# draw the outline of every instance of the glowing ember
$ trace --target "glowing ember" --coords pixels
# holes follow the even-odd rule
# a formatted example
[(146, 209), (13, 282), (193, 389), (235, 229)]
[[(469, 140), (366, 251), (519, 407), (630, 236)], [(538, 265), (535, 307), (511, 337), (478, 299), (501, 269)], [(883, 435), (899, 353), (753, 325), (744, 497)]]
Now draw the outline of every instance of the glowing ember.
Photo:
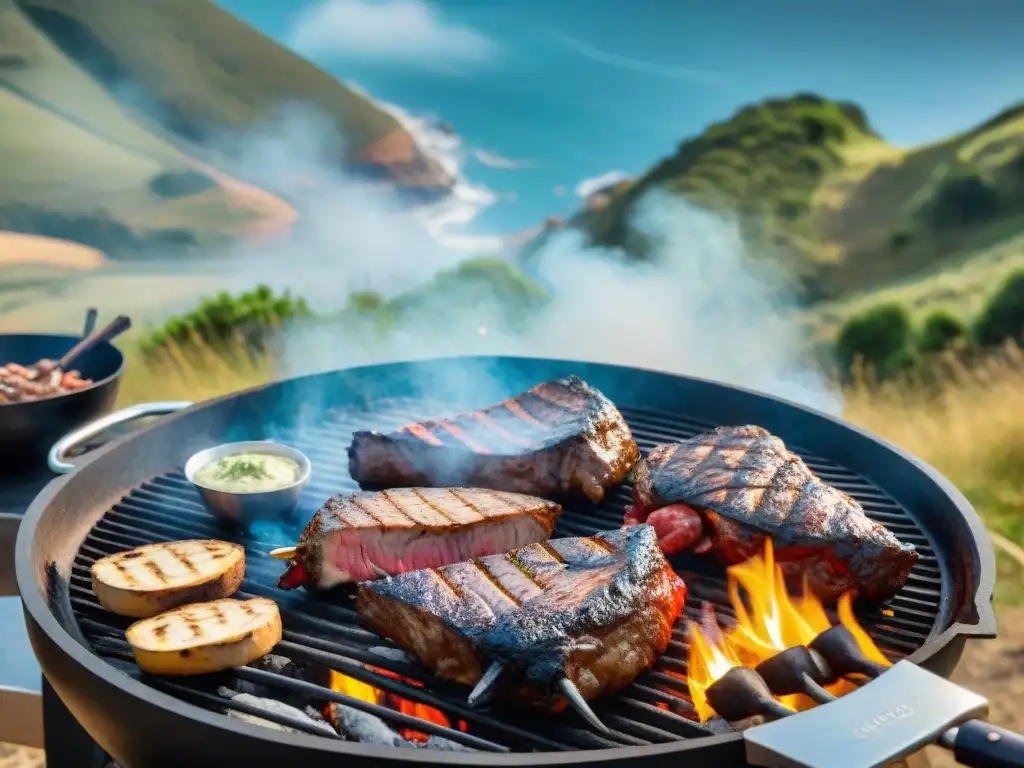
[[(331, 688), (338, 692), (369, 703), (386, 706), (400, 713), (408, 715), (445, 727), (452, 727), (449, 719), (437, 709), (382, 690), (369, 684), (332, 670), (331, 675)], [(416, 687), (422, 687), (422, 683), (401, 676), (384, 669), (368, 666), (368, 670)], [(398, 730), (401, 736), (411, 741), (427, 741), (428, 735), (415, 730), (404, 728)], [(464, 732), (468, 731), (468, 724), (460, 720), (457, 724), (458, 729)]]
[[(824, 607), (805, 587), (800, 598), (787, 593), (783, 571), (775, 561), (772, 541), (766, 538), (763, 554), (727, 569), (729, 598), (736, 615), (736, 624), (725, 631), (712, 633), (692, 621), (689, 626), (688, 685), (692, 701), (702, 723), (715, 714), (704, 694), (708, 687), (735, 666), (755, 667), (761, 662), (790, 647), (809, 644), (818, 635), (833, 626)], [(891, 664), (854, 617), (851, 595), (845, 593), (838, 601), (839, 622), (849, 629), (866, 658), (886, 666)], [(802, 710), (815, 705), (804, 695), (779, 697), (780, 702), (793, 710)], [(855, 686), (845, 680), (826, 688), (837, 697), (853, 690)]]

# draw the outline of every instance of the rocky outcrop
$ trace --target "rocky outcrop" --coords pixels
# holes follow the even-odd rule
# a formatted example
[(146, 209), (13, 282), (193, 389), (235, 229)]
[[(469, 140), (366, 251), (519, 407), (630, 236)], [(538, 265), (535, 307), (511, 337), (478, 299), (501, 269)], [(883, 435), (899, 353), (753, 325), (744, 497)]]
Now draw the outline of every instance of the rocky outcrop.
[(402, 196), (425, 202), (442, 198), (450, 193), (456, 181), (442, 166), (439, 162), (421, 150), (410, 133), (402, 128), (387, 134), (358, 153), (351, 165), (351, 170), (365, 176), (393, 182)]

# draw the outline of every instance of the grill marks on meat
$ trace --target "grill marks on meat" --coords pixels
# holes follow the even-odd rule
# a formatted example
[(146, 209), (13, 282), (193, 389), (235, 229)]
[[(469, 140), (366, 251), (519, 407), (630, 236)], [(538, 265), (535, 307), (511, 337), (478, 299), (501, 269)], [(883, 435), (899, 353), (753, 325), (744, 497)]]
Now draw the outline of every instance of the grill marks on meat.
[(788, 451), (781, 440), (758, 426), (722, 427), (677, 444), (658, 446), (638, 464), (635, 474), (634, 505), (626, 511), (626, 526), (646, 522), (656, 528), (662, 548), (670, 554), (688, 549), (713, 549), (726, 564), (738, 563), (760, 552), (766, 535), (774, 540), (775, 556), (788, 576), (807, 576), (811, 590), (826, 600), (852, 590), (876, 602), (891, 596), (905, 584), (918, 555), (912, 545), (901, 543), (887, 528), (869, 519), (854, 498), (822, 482), (801, 459)]
[(643, 525), (585, 538), (554, 539), (509, 552), (360, 585), (357, 608), (361, 623), (409, 651), (440, 677), (473, 686), (492, 662), (499, 662), (505, 670), (498, 684), (509, 699), (559, 709), (566, 704), (554, 687), (562, 676), (573, 682), (586, 700), (613, 693), (627, 685), (665, 650), (685, 600), (686, 588), (661, 554), (653, 528)]
[(357, 431), (349, 448), (349, 473), (360, 485), (386, 487), (414, 485), (431, 486), (468, 485), (544, 496), (582, 493), (595, 503), (602, 501), (607, 488), (621, 484), (640, 454), (623, 416), (604, 395), (574, 375), (538, 385), (523, 393), (486, 408), (443, 419), (433, 419), (405, 426), (394, 432)]
[(342, 583), (378, 578), (381, 571), (391, 574), (448, 564), (505, 551), (549, 538), (561, 508), (557, 503), (526, 495), (475, 488), (399, 488), (376, 492), (362, 491), (330, 498), (305, 528), (296, 547), (296, 555), (278, 585), (287, 589), (303, 586), (324, 590)]

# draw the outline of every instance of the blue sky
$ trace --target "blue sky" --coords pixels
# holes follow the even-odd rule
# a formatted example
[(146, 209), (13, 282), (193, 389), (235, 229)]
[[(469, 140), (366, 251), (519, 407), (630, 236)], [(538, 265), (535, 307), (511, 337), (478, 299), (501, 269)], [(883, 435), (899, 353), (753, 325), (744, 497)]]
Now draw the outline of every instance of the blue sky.
[(900, 146), (925, 143), (974, 125), (1024, 97), (1024, 0), (863, 0), (847, 3), (800, 0), (525, 0), (319, 0), (305, 4), (266, 0), (222, 0), (222, 5), (270, 35), (303, 53), (340, 78), (354, 80), (378, 97), (414, 112), (433, 114), (452, 123), (469, 144), (530, 165), (514, 171), (477, 164), (467, 170), (472, 179), (516, 199), (487, 213), (477, 225), (508, 230), (531, 225), (547, 214), (569, 212), (575, 205), (572, 195), (555, 193), (604, 172), (638, 173), (710, 122), (724, 118), (743, 103), (806, 90), (862, 104), (877, 130)]

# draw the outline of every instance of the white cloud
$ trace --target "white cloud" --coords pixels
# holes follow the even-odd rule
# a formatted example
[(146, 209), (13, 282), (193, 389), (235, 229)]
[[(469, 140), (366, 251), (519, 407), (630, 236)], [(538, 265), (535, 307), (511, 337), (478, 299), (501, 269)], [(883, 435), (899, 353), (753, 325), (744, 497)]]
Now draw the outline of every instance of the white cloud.
[(453, 64), (481, 63), (490, 60), (496, 54), (497, 46), (491, 39), (471, 28), (447, 19), (439, 9), (424, 0), (319, 0), (304, 6), (294, 21), (289, 38), (292, 47), (304, 54), (315, 57), (348, 57), (393, 62), (411, 62), (418, 66), (449, 71)]
[(611, 171), (601, 175), (585, 179), (578, 183), (574, 188), (574, 192), (578, 197), (585, 198), (618, 182), (628, 178), (626, 174), (620, 171)]
[(516, 170), (530, 168), (534, 167), (534, 162), (530, 160), (515, 160), (503, 157), (497, 153), (479, 148), (473, 150), (472, 154), (477, 161), (486, 166), (491, 168), (505, 170)]
[(728, 77), (723, 73), (709, 70), (677, 67), (643, 59), (638, 59), (613, 53), (597, 47), (585, 41), (552, 29), (551, 35), (572, 50), (581, 55), (592, 60), (606, 65), (640, 73), (671, 79), (714, 86), (722, 86)]

